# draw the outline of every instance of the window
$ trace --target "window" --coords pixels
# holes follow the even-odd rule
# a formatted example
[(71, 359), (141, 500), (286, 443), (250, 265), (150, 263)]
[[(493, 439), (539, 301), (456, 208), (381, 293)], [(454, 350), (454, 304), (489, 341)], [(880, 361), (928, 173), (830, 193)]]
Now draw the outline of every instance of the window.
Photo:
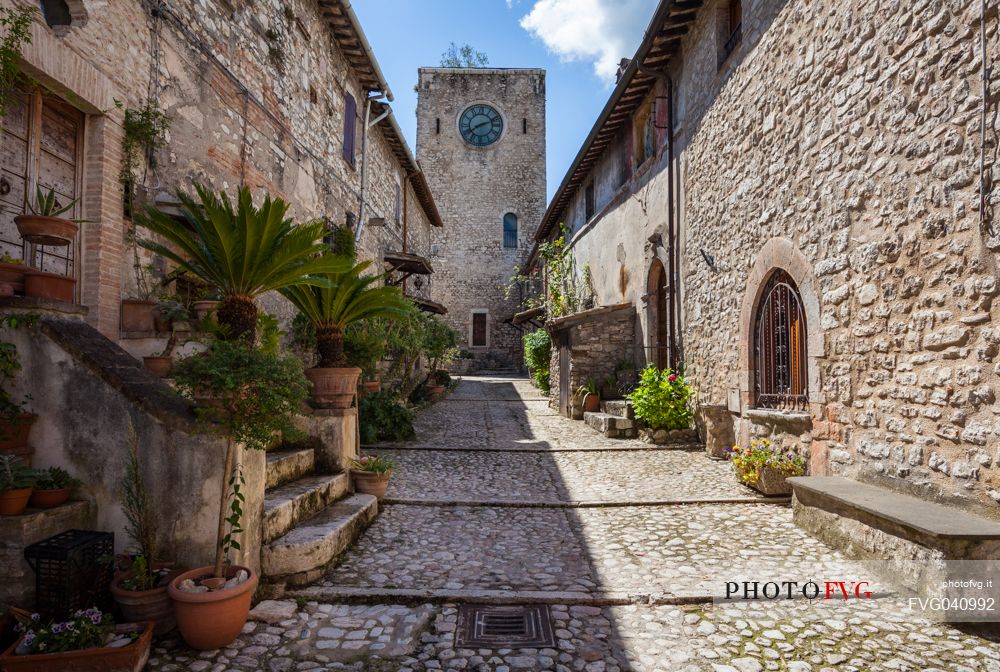
[(343, 146), (343, 155), (345, 160), (353, 167), (355, 163), (356, 129), (357, 113), (357, 106), (355, 98), (349, 93), (345, 93), (344, 129)]
[(596, 212), (595, 188), (593, 182), (590, 182), (585, 189), (585, 220), (589, 222)]
[(397, 225), (401, 224), (402, 218), (402, 208), (401, 187), (398, 182), (394, 184), (395, 190), (395, 197), (394, 220)]
[(46, 23), (50, 28), (67, 27), (71, 25), (73, 18), (69, 6), (65, 0), (42, 0), (39, 4), (44, 19)]
[(527, 120), (526, 118), (522, 118), (522, 132), (523, 134), (527, 134)]
[(487, 330), (487, 312), (472, 312), (471, 347), (488, 347)]
[(636, 168), (642, 165), (655, 154), (655, 132), (652, 100), (647, 100), (636, 113), (633, 120), (633, 143), (635, 163)]
[(806, 329), (805, 316), (800, 295), (794, 282), (786, 272), (778, 270), (774, 273), (768, 281), (757, 309), (753, 334), (753, 342), (755, 385), (755, 403), (756, 407), (804, 409), (807, 402), (807, 374)]
[(435, 121), (435, 134), (440, 134), (440, 118), (436, 118)]
[(724, 5), (718, 16), (718, 33), (720, 46), (718, 60), (718, 64), (720, 68), (739, 43), (742, 35), (742, 0), (729, 0)]
[(517, 249), (518, 245), (518, 220), (516, 215), (512, 213), (506, 213), (503, 218), (503, 247), (506, 249)]
[[(79, 198), (83, 164), (83, 139), (84, 115), (63, 101), (36, 88), (29, 91), (21, 90), (11, 92), (5, 115), (2, 119), (4, 156), (0, 173), (0, 254), (7, 254), (41, 270), (71, 276), (75, 275), (75, 244), (60, 247), (31, 245), (22, 240), (12, 217), (24, 211), (26, 198), (34, 199), (36, 184), (44, 191), (54, 190), (58, 204), (67, 204)], [(80, 202), (64, 216), (76, 218), (83, 215)]]

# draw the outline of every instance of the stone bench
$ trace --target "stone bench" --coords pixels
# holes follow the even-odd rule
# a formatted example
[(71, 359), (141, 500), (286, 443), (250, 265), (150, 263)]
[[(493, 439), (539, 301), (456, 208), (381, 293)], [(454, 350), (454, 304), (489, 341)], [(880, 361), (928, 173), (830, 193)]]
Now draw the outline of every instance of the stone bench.
[(793, 488), (793, 518), (796, 525), (853, 559), (875, 561), (879, 567), (892, 573), (894, 579), (909, 588), (923, 592), (932, 583), (972, 569), (975, 563), (956, 563), (952, 561), (995, 561), (1000, 559), (1000, 522), (989, 520), (956, 508), (928, 501), (873, 485), (839, 477), (796, 477), (787, 479)]

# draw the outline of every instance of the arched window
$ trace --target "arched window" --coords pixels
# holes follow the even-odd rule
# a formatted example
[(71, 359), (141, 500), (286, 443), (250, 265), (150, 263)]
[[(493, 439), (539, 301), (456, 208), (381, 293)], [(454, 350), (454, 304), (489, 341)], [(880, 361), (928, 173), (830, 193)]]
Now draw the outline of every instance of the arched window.
[(518, 246), (518, 220), (516, 215), (512, 213), (506, 213), (503, 218), (503, 247), (509, 249), (516, 249)]
[(805, 409), (808, 400), (806, 334), (805, 314), (797, 287), (789, 275), (781, 269), (772, 274), (766, 285), (756, 312), (753, 335), (755, 388), (754, 403), (756, 407), (771, 408)]

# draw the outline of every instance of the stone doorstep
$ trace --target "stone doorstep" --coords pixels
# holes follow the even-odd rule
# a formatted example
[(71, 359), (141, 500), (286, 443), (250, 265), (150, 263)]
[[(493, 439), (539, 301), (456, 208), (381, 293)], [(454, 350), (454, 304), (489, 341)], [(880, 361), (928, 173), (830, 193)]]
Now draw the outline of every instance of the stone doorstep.
[(262, 573), (268, 583), (296, 583), (297, 579), (316, 580), (322, 570), (351, 544), (377, 515), (378, 503), (374, 496), (365, 494), (354, 494), (337, 501), (277, 539), (264, 546), (262, 556)]
[(629, 419), (618, 416), (600, 412), (584, 412), (584, 420), (587, 425), (599, 432), (611, 438), (615, 438), (619, 432), (625, 432), (629, 430), (633, 430), (635, 425), (634, 421)]
[(266, 458), (266, 489), (271, 490), (307, 475), (313, 472), (315, 467), (315, 451), (310, 448), (307, 449), (297, 449), (268, 451)]
[(959, 542), (973, 542), (1000, 541), (1000, 523), (988, 520), (955, 508), (931, 502), (876, 486), (840, 477), (795, 477), (787, 479), (792, 486), (797, 506), (815, 508), (858, 521), (868, 526), (927, 547), (945, 550)]
[(621, 418), (625, 418), (630, 420), (634, 420), (634, 413), (631, 403), (627, 400), (610, 400), (601, 402), (601, 408), (604, 413)]
[(333, 475), (306, 476), (269, 491), (265, 492), (262, 537), (265, 543), (269, 542), (283, 535), (293, 528), (301, 521), (315, 514), (347, 493), (350, 480), (345, 473)]

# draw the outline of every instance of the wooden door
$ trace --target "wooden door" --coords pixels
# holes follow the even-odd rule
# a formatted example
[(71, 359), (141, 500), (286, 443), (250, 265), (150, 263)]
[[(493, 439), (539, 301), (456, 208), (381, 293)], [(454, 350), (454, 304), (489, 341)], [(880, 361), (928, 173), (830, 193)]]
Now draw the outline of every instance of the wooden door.
[[(26, 200), (34, 200), (37, 186), (43, 190), (54, 189), (59, 204), (67, 204), (79, 198), (81, 191), (84, 115), (63, 101), (38, 89), (21, 92), (12, 98), (2, 122), (3, 133), (0, 149), (0, 253), (23, 260), (29, 265), (46, 271), (76, 277), (75, 261), (79, 239), (69, 246), (38, 246), (27, 244), (20, 238), (13, 220), (15, 216), (24, 212)], [(81, 216), (81, 207), (78, 202), (75, 207), (62, 216), (77, 218)]]

